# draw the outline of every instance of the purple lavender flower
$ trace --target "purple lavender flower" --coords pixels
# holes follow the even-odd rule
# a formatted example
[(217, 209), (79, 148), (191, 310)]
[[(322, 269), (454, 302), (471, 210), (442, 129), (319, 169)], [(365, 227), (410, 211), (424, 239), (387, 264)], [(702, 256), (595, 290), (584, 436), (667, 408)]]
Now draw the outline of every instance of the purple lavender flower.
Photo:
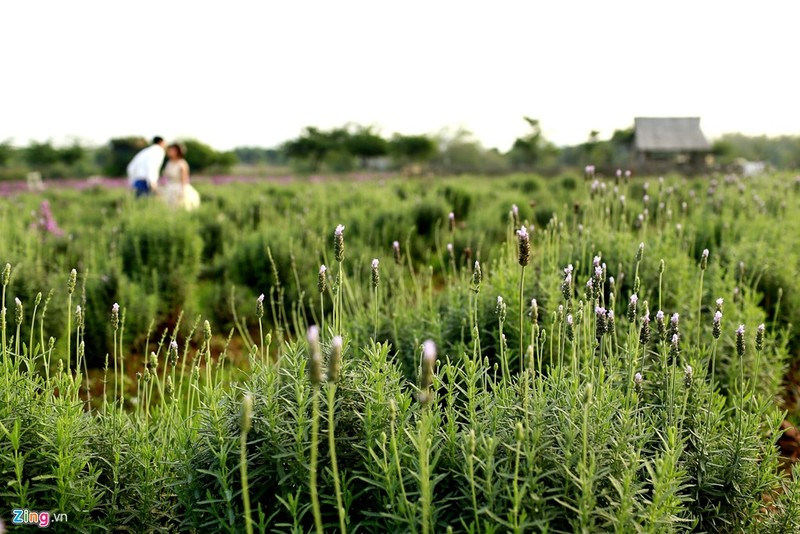
[(673, 358), (677, 358), (680, 353), (680, 348), (679, 343), (680, 337), (677, 333), (672, 335), (671, 339), (670, 348), (670, 354)]
[(573, 341), (574, 337), (574, 320), (572, 315), (568, 314), (566, 317), (566, 331), (568, 341)]
[(538, 319), (539, 309), (537, 300), (535, 298), (531, 300), (531, 320), (533, 324), (537, 324), (538, 323)]
[(762, 324), (758, 325), (756, 332), (756, 338), (755, 340), (756, 350), (760, 352), (763, 350), (763, 345), (765, 330), (765, 326), (762, 322)]
[(738, 356), (741, 357), (744, 355), (746, 345), (744, 336), (745, 332), (745, 328), (743, 324), (740, 324), (736, 331), (736, 348)]
[(526, 228), (524, 225), (517, 231), (518, 243), (518, 261), (521, 266), (527, 266), (529, 262), (531, 250), (530, 237)]
[(454, 212), (450, 211), (448, 218), (449, 224), (449, 228), (450, 232), (454, 232), (455, 228), (455, 216)]
[(717, 298), (715, 302), (716, 306), (716, 311), (722, 311), (724, 300), (721, 296), (720, 298)]
[(669, 327), (668, 336), (672, 337), (673, 336), (679, 334), (679, 322), (680, 318), (678, 313), (674, 313), (671, 317)]
[(721, 335), (721, 326), (722, 312), (719, 310), (717, 310), (714, 315), (713, 319), (712, 328), (712, 335), (715, 339), (719, 339)]
[(638, 303), (638, 297), (635, 293), (630, 296), (628, 311), (628, 319), (632, 324), (636, 319)]
[(371, 278), (373, 290), (378, 288), (380, 282), (379, 265), (379, 261), (377, 258), (372, 260), (371, 265)]
[(599, 340), (607, 331), (607, 311), (604, 307), (600, 306), (595, 306), (596, 324), (596, 338)]
[(666, 341), (667, 337), (667, 328), (665, 322), (665, 315), (663, 311), (659, 310), (656, 314), (657, 332), (659, 340), (662, 342)]
[(693, 382), (693, 370), (692, 366), (687, 364), (684, 369), (684, 383), (685, 387), (690, 388)]
[(264, 294), (261, 294), (256, 300), (256, 315), (259, 319), (263, 317), (264, 313), (264, 298), (265, 298)]
[(708, 263), (709, 251), (708, 249), (704, 249), (701, 256), (700, 265), (701, 270), (706, 270)]
[(561, 286), (562, 295), (564, 296), (565, 300), (569, 301), (572, 296), (572, 277), (571, 273), (567, 273), (565, 276)]

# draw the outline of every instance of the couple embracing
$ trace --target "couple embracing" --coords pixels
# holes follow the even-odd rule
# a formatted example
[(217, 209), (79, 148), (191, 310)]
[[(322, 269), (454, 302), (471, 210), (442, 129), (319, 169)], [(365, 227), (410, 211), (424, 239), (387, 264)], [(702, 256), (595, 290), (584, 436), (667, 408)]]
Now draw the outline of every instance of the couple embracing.
[[(162, 137), (157, 136), (152, 139), (151, 145), (139, 151), (130, 162), (127, 169), (129, 183), (134, 190), (137, 198), (157, 193), (169, 206), (189, 210), (197, 209), (200, 203), (199, 193), (190, 183), (190, 168), (184, 157), (185, 149), (180, 143), (173, 143), (168, 146)], [(162, 175), (162, 164), (163, 166), (163, 189), (159, 185), (159, 181)], [(166, 155), (167, 163), (163, 165)]]

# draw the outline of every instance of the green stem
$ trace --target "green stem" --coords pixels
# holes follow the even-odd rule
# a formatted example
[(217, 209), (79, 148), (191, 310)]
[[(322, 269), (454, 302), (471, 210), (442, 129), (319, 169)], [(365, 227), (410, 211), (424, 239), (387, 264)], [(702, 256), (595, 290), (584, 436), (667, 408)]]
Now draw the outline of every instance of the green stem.
[(424, 407), (419, 426), (419, 452), (420, 486), (420, 494), (422, 521), (422, 534), (429, 534), (431, 527), (431, 512), (432, 496), (430, 480), (430, 472), (428, 448), (428, 430), (430, 414), (428, 407)]
[(340, 527), (342, 534), (346, 534), (346, 511), (344, 510), (336, 452), (335, 437), (335, 395), (337, 387), (335, 383), (329, 383), (327, 391), (328, 397), (328, 440), (332, 469)]
[(67, 329), (66, 338), (67, 342), (66, 353), (67, 360), (66, 365), (66, 370), (68, 375), (72, 374), (71, 373), (71, 324), (72, 302), (72, 293), (69, 293), (68, 297), (67, 320)]
[(523, 342), (524, 336), (524, 283), (525, 267), (524, 264), (521, 268), (521, 272), (519, 286), (519, 354), (520, 359), (519, 370), (521, 376), (524, 370), (525, 351)]
[(317, 481), (318, 448), (320, 411), (319, 402), (319, 386), (313, 386), (312, 401), (312, 418), (311, 441), (310, 472), (310, 495), (312, 503), (312, 509), (316, 533), (323, 534), (323, 528), (320, 505), (318, 494)]
[(245, 425), (240, 435), (240, 477), (242, 489), (242, 495), (245, 517), (245, 526), (247, 534), (253, 534), (253, 524), (251, 512), (248, 477), (247, 450), (247, 440), (248, 430)]

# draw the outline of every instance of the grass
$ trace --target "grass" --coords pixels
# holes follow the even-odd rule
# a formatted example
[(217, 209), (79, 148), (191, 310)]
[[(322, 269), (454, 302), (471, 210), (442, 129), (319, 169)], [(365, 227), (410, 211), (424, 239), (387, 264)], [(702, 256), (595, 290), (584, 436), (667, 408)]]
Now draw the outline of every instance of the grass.
[(195, 214), (169, 214), (155, 204), (134, 203), (113, 191), (86, 191), (79, 209), (68, 191), (49, 198), (65, 237), (43, 234), (18, 215), (36, 207), (37, 196), (13, 197), (0, 211), (8, 237), (0, 245), (0, 256), (10, 263), (2, 278), (0, 445), (0, 511), (17, 507), (67, 513), (69, 524), (53, 523), (56, 531), (371, 532), (732, 532), (791, 532), (800, 528), (800, 497), (795, 480), (782, 474), (775, 444), (784, 415), (784, 379), (798, 347), (789, 329), (800, 307), (796, 280), (800, 190), (785, 175), (745, 182), (730, 176), (689, 182), (679, 177), (619, 184), (521, 176), (364, 184), (248, 185), (202, 191), (205, 206)]

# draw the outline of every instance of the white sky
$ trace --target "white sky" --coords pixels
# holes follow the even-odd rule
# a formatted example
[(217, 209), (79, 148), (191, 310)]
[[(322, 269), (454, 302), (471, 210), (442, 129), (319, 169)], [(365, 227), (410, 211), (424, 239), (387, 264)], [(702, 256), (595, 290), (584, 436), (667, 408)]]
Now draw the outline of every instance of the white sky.
[(753, 134), (800, 134), (800, 41), (798, 37), (800, 1), (770, 1), (506, 1), (244, 1), (202, 2), (196, 1), (20, 0), (1, 3), (0, 13), (0, 140), (12, 137), (18, 145), (34, 139), (62, 142), (72, 136), (99, 144), (116, 135), (194, 136), (223, 150), (239, 145), (272, 146), (298, 134), (305, 124), (331, 128), (349, 121), (376, 125), (384, 133), (434, 133), (445, 127), (466, 127), (487, 145), (505, 149), (524, 131), (523, 114), (541, 119), (546, 135), (559, 144), (582, 142), (593, 128), (606, 137), (613, 129), (631, 126), (634, 116), (701, 116), (703, 129), (711, 137), (733, 130)]

